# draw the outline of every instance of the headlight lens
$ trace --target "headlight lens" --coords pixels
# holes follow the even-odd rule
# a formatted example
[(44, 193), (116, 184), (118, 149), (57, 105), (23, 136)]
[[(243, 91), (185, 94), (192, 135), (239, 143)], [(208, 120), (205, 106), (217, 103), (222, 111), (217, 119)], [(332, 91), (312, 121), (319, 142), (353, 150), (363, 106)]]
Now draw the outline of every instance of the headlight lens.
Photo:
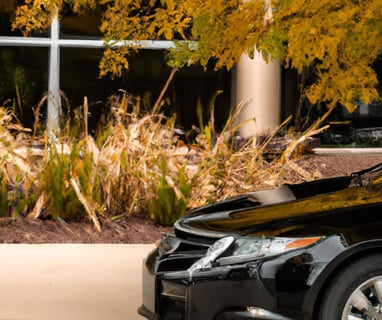
[(210, 246), (205, 256), (197, 261), (190, 267), (188, 268), (188, 272), (192, 273), (193, 272), (197, 270), (201, 270), (203, 269), (210, 268), (212, 263), (213, 262), (230, 247), (233, 242), (234, 242), (235, 238), (231, 236), (229, 236), (220, 239)]
[(309, 246), (321, 240), (321, 237), (297, 238), (260, 238), (246, 237), (237, 239), (231, 246), (231, 247), (222, 254), (219, 260), (220, 265), (249, 261), (253, 259), (272, 256), (288, 252), (292, 250), (299, 249)]

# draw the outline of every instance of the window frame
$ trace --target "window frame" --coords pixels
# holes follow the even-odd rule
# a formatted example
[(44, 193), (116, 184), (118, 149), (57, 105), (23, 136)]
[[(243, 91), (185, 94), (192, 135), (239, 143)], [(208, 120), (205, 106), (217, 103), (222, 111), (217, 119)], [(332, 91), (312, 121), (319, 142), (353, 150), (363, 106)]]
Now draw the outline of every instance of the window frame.
[(45, 47), (49, 48), (48, 75), (48, 94), (47, 121), (46, 125), (50, 139), (55, 139), (56, 135), (59, 131), (59, 119), (61, 112), (60, 81), (60, 47), (81, 48), (104, 48), (110, 44), (112, 47), (116, 47), (126, 45), (132, 47), (136, 46), (142, 49), (159, 50), (163, 50), (175, 48), (175, 42), (164, 40), (150, 40), (136, 41), (132, 40), (116, 41), (110, 42), (109, 44), (100, 39), (89, 39), (71, 38), (60, 39), (60, 25), (58, 15), (53, 18), (50, 30), (47, 37), (33, 37), (11, 36), (0, 36), (0, 47), (19, 46), (19, 47), (28, 46)]

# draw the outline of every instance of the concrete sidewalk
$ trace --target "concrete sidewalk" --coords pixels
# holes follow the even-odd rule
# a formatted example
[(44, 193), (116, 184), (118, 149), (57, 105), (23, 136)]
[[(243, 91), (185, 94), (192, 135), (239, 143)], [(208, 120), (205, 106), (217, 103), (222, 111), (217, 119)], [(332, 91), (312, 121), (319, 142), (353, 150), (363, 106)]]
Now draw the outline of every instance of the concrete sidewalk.
[(144, 320), (135, 312), (141, 303), (141, 274), (142, 260), (153, 247), (153, 245), (133, 245), (63, 244), (29, 245), (20, 244), (12, 245), (0, 245), (0, 320), (42, 320), (46, 319), (53, 320), (57, 319), (70, 320), (104, 319), (111, 320)]

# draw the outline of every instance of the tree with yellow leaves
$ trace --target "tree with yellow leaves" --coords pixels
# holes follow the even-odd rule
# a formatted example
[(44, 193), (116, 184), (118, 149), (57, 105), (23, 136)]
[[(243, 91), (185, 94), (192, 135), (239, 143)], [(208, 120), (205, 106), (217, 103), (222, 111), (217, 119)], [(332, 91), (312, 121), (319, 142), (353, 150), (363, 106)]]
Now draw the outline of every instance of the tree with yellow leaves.
[(198, 63), (205, 67), (209, 61), (213, 60), (216, 68), (225, 67), (230, 69), (244, 52), (251, 55), (255, 48), (261, 52), (265, 58), (278, 58), (288, 67), (296, 69), (300, 75), (309, 74), (311, 80), (305, 81), (303, 94), (313, 104), (321, 102), (332, 108), (338, 104), (345, 106), (349, 111), (353, 111), (360, 100), (366, 103), (379, 98), (377, 77), (371, 65), (381, 55), (382, 41), (382, 0), (377, 0), (192, 0), (25, 0), (25, 4), (18, 8), (13, 26), (20, 29), (26, 34), (33, 30), (42, 30), (49, 26), (51, 20), (62, 8), (63, 4), (70, 5), (74, 13), (86, 9), (93, 9), (98, 5), (104, 8), (101, 28), (107, 48), (100, 64), (102, 76), (107, 73), (120, 74), (122, 69), (128, 67), (128, 55), (135, 47), (124, 46), (113, 48), (113, 42), (123, 40), (155, 40), (162, 39), (175, 41), (176, 49), (169, 51), (168, 63), (176, 67)]

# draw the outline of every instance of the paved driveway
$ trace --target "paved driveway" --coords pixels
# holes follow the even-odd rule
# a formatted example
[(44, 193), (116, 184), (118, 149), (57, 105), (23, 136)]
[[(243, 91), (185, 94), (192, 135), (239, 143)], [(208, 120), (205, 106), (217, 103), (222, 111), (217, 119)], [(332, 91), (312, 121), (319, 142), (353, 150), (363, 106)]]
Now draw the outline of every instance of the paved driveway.
[(141, 270), (142, 260), (154, 245), (86, 245), (82, 244), (34, 245), (0, 245), (0, 320), (42, 320), (46, 319), (95, 320), (99, 319), (116, 320), (144, 320), (136, 312), (137, 307), (141, 304)]

